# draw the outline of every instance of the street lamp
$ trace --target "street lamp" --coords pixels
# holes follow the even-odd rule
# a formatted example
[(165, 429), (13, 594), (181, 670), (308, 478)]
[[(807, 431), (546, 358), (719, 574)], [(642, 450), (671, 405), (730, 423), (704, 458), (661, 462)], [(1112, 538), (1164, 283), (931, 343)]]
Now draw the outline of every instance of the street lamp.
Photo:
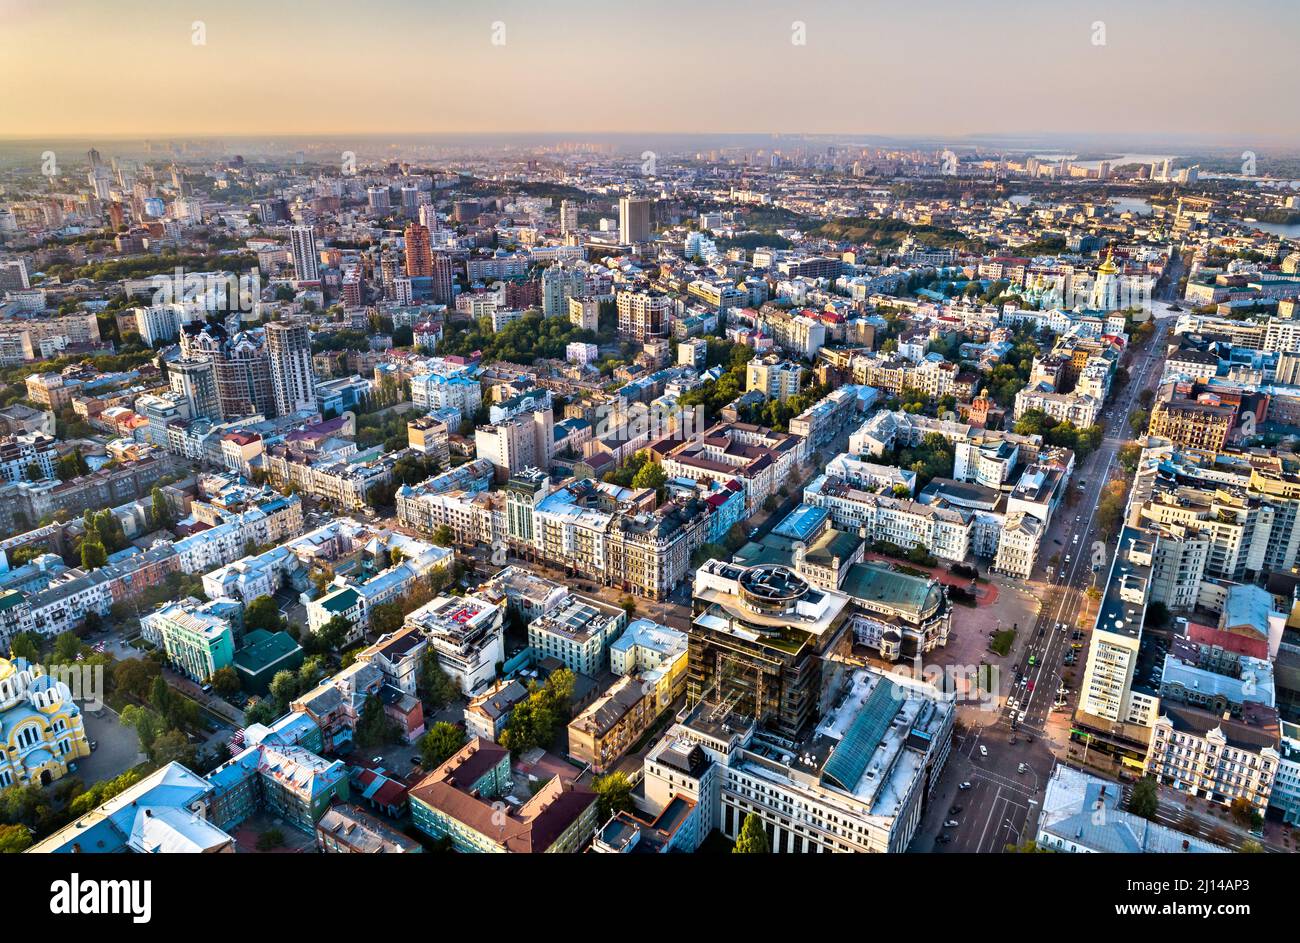
[(1019, 844), (1021, 840), (1021, 834), (1020, 829), (1014, 826), (1009, 818), (1004, 820), (1005, 827), (1015, 835), (1016, 844)]

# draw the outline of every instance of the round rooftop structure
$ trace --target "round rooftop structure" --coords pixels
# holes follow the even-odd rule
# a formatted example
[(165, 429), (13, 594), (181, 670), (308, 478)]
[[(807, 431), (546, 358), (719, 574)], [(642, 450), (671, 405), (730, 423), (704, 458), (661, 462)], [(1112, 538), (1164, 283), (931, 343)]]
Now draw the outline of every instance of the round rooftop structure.
[(805, 580), (788, 567), (774, 564), (762, 564), (747, 568), (738, 579), (742, 601), (757, 611), (778, 615), (788, 612), (808, 593), (810, 586)]

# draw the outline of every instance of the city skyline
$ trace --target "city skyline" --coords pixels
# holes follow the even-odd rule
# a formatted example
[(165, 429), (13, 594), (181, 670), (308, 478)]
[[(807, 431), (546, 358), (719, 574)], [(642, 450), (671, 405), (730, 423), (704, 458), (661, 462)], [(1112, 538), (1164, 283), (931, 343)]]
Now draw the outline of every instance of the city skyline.
[[(177, 10), (149, 0), (130, 0), (109, 10), (78, 0), (57, 5), (7, 0), (0, 7), (11, 33), (11, 52), (0, 66), (0, 80), (14, 92), (0, 103), (0, 128), (6, 138), (157, 135), (522, 134), (538, 133), (609, 134), (789, 133), (963, 138), (1076, 134), (1249, 146), (1297, 143), (1300, 109), (1293, 95), (1249, 95), (1221, 76), (1249, 68), (1254, 88), (1295, 88), (1300, 72), (1284, 31), (1225, 32), (1208, 4), (1150, 3), (1137, 10), (1106, 1), (1086, 10), (1025, 9), (997, 1), (967, 21), (955, 4), (891, 12), (886, 35), (874, 11), (837, 3), (662, 5), (655, 16), (583, 2), (541, 7), (505, 2), (491, 10), (384, 0), (368, 5), (364, 22), (335, 0), (316, 5), (310, 19), (294, 8), (270, 10), (245, 1)], [(1189, 49), (1189, 64), (1213, 49), (1213, 68), (1151, 67), (1169, 49)], [(1237, 11), (1244, 15), (1286, 12), (1276, 0), (1255, 0)], [(121, 84), (126, 94), (89, 94), (108, 80)], [(107, 61), (103, 51), (124, 44), (130, 53)], [(335, 55), (351, 48), (362, 64)]]

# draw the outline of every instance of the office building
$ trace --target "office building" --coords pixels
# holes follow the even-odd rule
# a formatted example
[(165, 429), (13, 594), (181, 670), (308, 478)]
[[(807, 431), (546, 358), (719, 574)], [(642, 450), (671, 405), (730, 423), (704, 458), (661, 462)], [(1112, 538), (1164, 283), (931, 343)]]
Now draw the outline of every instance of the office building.
[(626, 246), (650, 241), (652, 234), (652, 221), (653, 203), (652, 199), (627, 196), (619, 200), (619, 241)]
[(539, 657), (555, 657), (572, 671), (594, 677), (609, 670), (608, 646), (620, 635), (627, 623), (627, 614), (621, 607), (606, 604), (585, 596), (571, 594), (567, 599), (530, 623), (528, 627), (529, 645)]
[(732, 698), (701, 701), (652, 748), (644, 763), (644, 811), (656, 817), (681, 799), (687, 804), (680, 811), (696, 820), (678, 827), (700, 838), (715, 829), (734, 840), (748, 815), (758, 816), (773, 853), (902, 853), (910, 846), (950, 752), (955, 711), (953, 704), (928, 685), (870, 669), (846, 669), (830, 678), (823, 701), (827, 709), (800, 733), (792, 735), (745, 714)]

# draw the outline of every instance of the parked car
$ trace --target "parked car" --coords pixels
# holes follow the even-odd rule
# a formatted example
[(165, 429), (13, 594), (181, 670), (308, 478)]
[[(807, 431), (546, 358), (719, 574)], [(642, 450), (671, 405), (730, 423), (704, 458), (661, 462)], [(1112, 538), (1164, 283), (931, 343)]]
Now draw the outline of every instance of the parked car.
[(944, 827), (949, 828), (955, 828), (959, 826), (959, 821), (955, 819), (950, 819), (944, 822)]
[(986, 746), (981, 744), (979, 747), (980, 756), (984, 757), (988, 757), (988, 752)]
[(972, 782), (966, 781), (959, 784), (959, 790), (964, 791), (972, 788)]

